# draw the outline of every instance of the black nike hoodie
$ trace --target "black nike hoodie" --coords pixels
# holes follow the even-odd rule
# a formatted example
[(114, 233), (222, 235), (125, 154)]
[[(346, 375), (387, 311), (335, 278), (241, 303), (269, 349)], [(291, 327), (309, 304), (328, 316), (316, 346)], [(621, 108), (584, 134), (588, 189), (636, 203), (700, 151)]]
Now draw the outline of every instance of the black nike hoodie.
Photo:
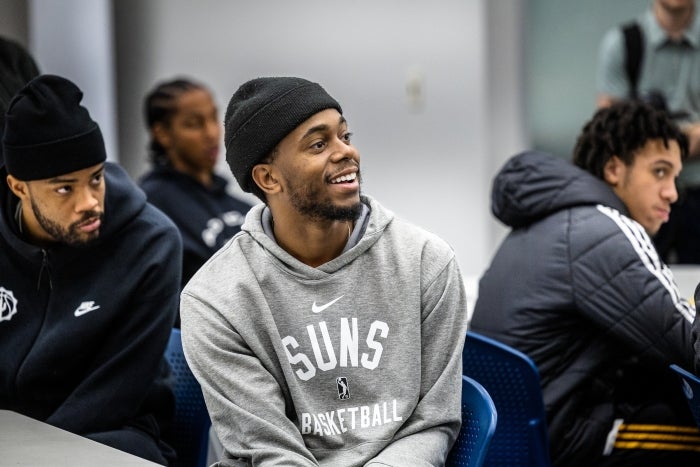
[[(177, 229), (167, 217), (148, 203), (144, 194), (118, 165), (108, 162), (105, 166), (105, 212), (99, 238), (86, 247), (78, 248), (63, 245), (41, 248), (23, 241), (14, 217), (18, 200), (4, 183), (0, 184), (0, 409), (11, 409), (77, 434), (84, 435), (136, 425), (158, 437), (159, 424), (171, 418), (174, 411), (174, 397), (163, 355), (178, 308), (181, 267), (181, 241)], [(6, 170), (0, 167), (0, 179), (6, 179)]]

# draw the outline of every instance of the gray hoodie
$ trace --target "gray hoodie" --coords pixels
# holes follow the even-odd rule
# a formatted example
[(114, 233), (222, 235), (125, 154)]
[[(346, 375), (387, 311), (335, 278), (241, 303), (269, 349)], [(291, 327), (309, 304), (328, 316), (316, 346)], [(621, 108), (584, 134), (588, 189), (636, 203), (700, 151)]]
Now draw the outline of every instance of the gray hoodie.
[(182, 336), (186, 357), (202, 388), (214, 426), (228, 458), (219, 465), (352, 466), (360, 465), (441, 466), (460, 429), (461, 355), (466, 327), (466, 301), (462, 278), (452, 249), (438, 237), (399, 219), (366, 195), (361, 199), (370, 209), (369, 219), (358, 243), (335, 259), (315, 269), (300, 262), (277, 245), (263, 230), (264, 205), (255, 206), (248, 214), (241, 231), (204, 265), (184, 289), (181, 299)]

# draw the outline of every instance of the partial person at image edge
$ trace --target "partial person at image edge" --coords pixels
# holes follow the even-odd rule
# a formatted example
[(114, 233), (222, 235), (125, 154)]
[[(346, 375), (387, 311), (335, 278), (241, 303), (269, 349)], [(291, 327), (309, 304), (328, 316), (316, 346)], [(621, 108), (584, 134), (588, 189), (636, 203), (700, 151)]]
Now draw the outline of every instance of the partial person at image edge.
[(5, 165), (0, 170), (4, 182), (0, 187), (0, 397), (0, 408), (12, 410), (68, 431), (164, 465), (173, 458), (173, 450), (159, 439), (161, 426), (173, 417), (175, 406), (168, 365), (163, 356), (177, 311), (181, 261), (181, 242), (175, 225), (165, 216), (147, 203), (144, 193), (135, 186), (123, 169), (107, 160), (100, 128), (80, 103), (83, 94), (72, 82), (59, 76), (41, 75), (21, 89), (9, 105), (3, 139)]
[(14, 40), (0, 36), (0, 108), (3, 114), (17, 91), (23, 87), (27, 82), (39, 75), (39, 69), (34, 59), (27, 51), (27, 50)]
[[(34, 59), (28, 51), (18, 43), (8, 38), (0, 36), (0, 135), (1, 137), (4, 125), (4, 117), (7, 107), (17, 91), (21, 89), (27, 82), (39, 75), (40, 71)], [(2, 144), (0, 144), (0, 166), (3, 166)]]
[(213, 425), (226, 453), (217, 465), (352, 466), (442, 466), (460, 429), (461, 357), (467, 321), (465, 289), (453, 250), (442, 239), (398, 218), (368, 195), (360, 194), (360, 159), (339, 104), (319, 84), (292, 77), (269, 77), (246, 81), (232, 96), (224, 119), (227, 161), (240, 186), (266, 202), (251, 209), (241, 230), (190, 279), (181, 296), (182, 337), (187, 360), (201, 385)]
[[(572, 163), (541, 152), (525, 152), (510, 159), (494, 179), (492, 191), (492, 213), (511, 229), (481, 279), (470, 329), (510, 345), (531, 357), (539, 369), (547, 418), (553, 466), (624, 466), (696, 465), (700, 460), (700, 436), (677, 380), (668, 367), (672, 362), (692, 371), (700, 369), (699, 325), (694, 307), (681, 296), (670, 270), (659, 258), (650, 238), (666, 220), (677, 194), (674, 182), (687, 154), (686, 138), (665, 113), (640, 102), (621, 102), (597, 111), (579, 135)], [(658, 440), (664, 440), (668, 449), (659, 449)]]

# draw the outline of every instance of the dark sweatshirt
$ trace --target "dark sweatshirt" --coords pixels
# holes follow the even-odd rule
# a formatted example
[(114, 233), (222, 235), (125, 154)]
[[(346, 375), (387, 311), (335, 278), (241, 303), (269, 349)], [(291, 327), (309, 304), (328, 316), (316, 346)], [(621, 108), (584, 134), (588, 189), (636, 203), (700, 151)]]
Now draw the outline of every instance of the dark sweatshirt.
[[(98, 240), (82, 248), (58, 245), (43, 249), (26, 242), (19, 233), (14, 215), (18, 200), (4, 183), (0, 184), (0, 409), (11, 409), (77, 434), (83, 435), (137, 425), (157, 437), (159, 423), (166, 421), (174, 413), (174, 396), (168, 379), (169, 371), (163, 355), (177, 311), (180, 279), (181, 242), (176, 228), (169, 219), (146, 202), (146, 198), (118, 165), (105, 163), (105, 214)], [(6, 170), (0, 167), (0, 178), (6, 178)]]
[(157, 165), (141, 179), (140, 185), (147, 195), (148, 201), (157, 207), (170, 217), (179, 229), (183, 240), (183, 264), (182, 285), (186, 284), (194, 273), (228, 240), (238, 232), (251, 205), (228, 194), (226, 190), (227, 181), (223, 178), (214, 174), (212, 187), (206, 187), (193, 178), (167, 166)]

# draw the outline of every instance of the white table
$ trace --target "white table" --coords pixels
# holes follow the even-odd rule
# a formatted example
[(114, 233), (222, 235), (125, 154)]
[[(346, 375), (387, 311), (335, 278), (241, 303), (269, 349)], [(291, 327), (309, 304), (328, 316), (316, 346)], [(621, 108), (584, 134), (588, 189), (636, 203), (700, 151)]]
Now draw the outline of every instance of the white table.
[(669, 266), (673, 274), (682, 297), (694, 303), (693, 297), (696, 286), (700, 283), (700, 265), (674, 264)]
[(153, 467), (157, 464), (85, 438), (14, 412), (6, 410), (0, 410), (0, 466), (64, 467)]

